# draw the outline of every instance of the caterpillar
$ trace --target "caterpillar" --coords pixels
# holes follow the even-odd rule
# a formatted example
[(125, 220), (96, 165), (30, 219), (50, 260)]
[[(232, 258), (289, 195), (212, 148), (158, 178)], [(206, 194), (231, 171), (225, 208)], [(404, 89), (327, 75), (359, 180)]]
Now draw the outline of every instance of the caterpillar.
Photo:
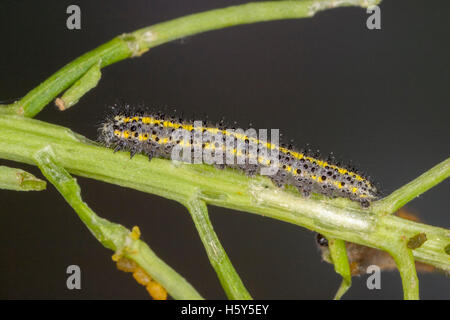
[(364, 207), (368, 207), (372, 201), (379, 198), (379, 192), (372, 181), (355, 170), (342, 166), (331, 157), (325, 160), (321, 159), (310, 151), (298, 150), (290, 146), (273, 142), (274, 138), (273, 131), (271, 143), (264, 137), (258, 137), (255, 130), (249, 129), (245, 130), (227, 127), (223, 121), (213, 124), (206, 121), (190, 121), (160, 113), (155, 113), (145, 109), (137, 110), (126, 105), (124, 108), (115, 108), (113, 113), (106, 118), (99, 127), (99, 141), (107, 147), (113, 148), (115, 152), (121, 150), (129, 151), (132, 158), (137, 152), (147, 155), (151, 161), (153, 157), (169, 159), (174, 159), (174, 155), (182, 149), (182, 160), (186, 162), (199, 163), (198, 156), (203, 159), (205, 163), (214, 165), (220, 168), (228, 167), (242, 170), (248, 175), (262, 174), (265, 170), (273, 173), (266, 173), (276, 186), (281, 187), (291, 185), (298, 189), (300, 193), (307, 197), (312, 193), (322, 194), (329, 197), (343, 197), (358, 202)]

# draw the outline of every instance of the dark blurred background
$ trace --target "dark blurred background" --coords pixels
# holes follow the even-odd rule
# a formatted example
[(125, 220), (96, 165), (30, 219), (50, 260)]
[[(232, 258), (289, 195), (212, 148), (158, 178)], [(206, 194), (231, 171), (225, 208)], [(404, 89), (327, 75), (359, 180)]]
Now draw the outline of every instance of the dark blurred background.
[[(223, 116), (245, 128), (251, 122), (255, 128), (278, 128), (299, 146), (309, 143), (326, 154), (332, 151), (341, 158), (351, 160), (380, 182), (386, 195), (449, 156), (449, 54), (449, 20), (450, 4), (447, 0), (437, 1), (386, 0), (381, 4), (382, 30), (366, 29), (367, 12), (359, 8), (342, 8), (319, 13), (315, 18), (253, 24), (200, 34), (152, 49), (139, 59), (129, 59), (106, 68), (98, 86), (67, 112), (58, 112), (52, 103), (35, 118), (68, 127), (92, 139), (96, 139), (96, 128), (109, 106), (119, 100), (156, 107), (174, 107), (188, 115), (206, 113), (212, 121)], [(50, 185), (46, 191), (23, 193), (1, 190), (0, 195), (0, 298), (125, 299), (146, 299), (149, 295), (128, 274), (118, 271), (111, 259), (112, 252), (105, 249), (94, 239), (62, 197)], [(188, 14), (244, 2), (227, 0), (177, 1), (4, 1), (0, 3), (1, 48), (0, 53), (0, 100), (19, 98), (68, 62), (119, 34)], [(312, 231), (270, 219), (211, 206), (210, 215), (217, 234), (248, 289), (255, 298), (272, 299), (332, 299), (341, 281), (331, 265), (321, 262)], [(84, 200), (101, 216), (129, 227), (140, 225), (144, 239), (159, 256), (187, 279), (204, 296), (211, 299), (225, 298), (187, 211), (177, 203), (151, 195), (78, 177)], [(408, 207), (426, 223), (448, 228), (450, 224), (449, 199), (450, 184), (447, 180), (410, 203)], [(370, 291), (366, 287), (367, 276), (355, 279), (346, 299), (402, 299), (401, 281), (397, 272), (382, 273), (382, 289)], [(439, 273), (419, 275), (421, 296), (425, 299), (450, 299), (450, 280)], [(82, 272), (82, 289), (70, 291), (66, 288), (66, 267), (72, 264), (80, 265)], [(81, 9), (82, 30), (72, 31), (66, 28), (66, 7), (77, 3)], [(35, 167), (0, 160), (4, 164), (22, 168), (42, 177)]]

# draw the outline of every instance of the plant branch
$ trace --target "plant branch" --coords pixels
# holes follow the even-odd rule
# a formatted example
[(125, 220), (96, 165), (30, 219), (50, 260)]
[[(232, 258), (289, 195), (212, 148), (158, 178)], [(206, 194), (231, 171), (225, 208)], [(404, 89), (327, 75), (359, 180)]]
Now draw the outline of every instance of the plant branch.
[(62, 111), (66, 110), (76, 104), (81, 97), (97, 85), (101, 77), (100, 62), (92, 66), (86, 73), (67, 90), (61, 98), (57, 98), (55, 102), (56, 106)]
[[(415, 259), (446, 271), (450, 271), (450, 260), (446, 249), (450, 242), (450, 230), (401, 219), (392, 215), (381, 215), (373, 210), (377, 203), (366, 209), (346, 199), (329, 199), (322, 197), (303, 198), (295, 192), (278, 188), (266, 177), (258, 176), (251, 178), (233, 169), (219, 170), (207, 165), (199, 165), (181, 164), (162, 159), (153, 159), (149, 162), (145, 156), (137, 155), (131, 160), (128, 152), (118, 152), (114, 154), (112, 150), (100, 147), (66, 128), (19, 116), (0, 115), (0, 158), (31, 164), (35, 163), (34, 154), (47, 146), (51, 146), (59, 165), (74, 174), (107, 182), (172, 199), (184, 204), (187, 199), (197, 198), (209, 204), (257, 214), (302, 226), (331, 237), (376, 248), (396, 254), (398, 239), (408, 239), (420, 233), (425, 233), (428, 240), (420, 247), (411, 251)], [(431, 174), (434, 181), (441, 181), (447, 177), (446, 170), (432, 170)], [(411, 199), (417, 196), (417, 189), (400, 188), (402, 197)], [(426, 185), (430, 178), (428, 173), (414, 180), (419, 186), (423, 178)], [(395, 210), (396, 206), (386, 202), (387, 207)], [(405, 263), (397, 258), (396, 262), (401, 264), (400, 269)], [(446, 166), (448, 159), (436, 167)], [(404, 201), (396, 197), (392, 201)], [(408, 279), (404, 284), (412, 283)]]
[(23, 170), (4, 166), (0, 166), (0, 189), (12, 190), (17, 191), (40, 191), (46, 189), (46, 182)]
[(346, 251), (345, 241), (328, 237), (327, 239), (328, 241), (331, 259), (334, 265), (335, 270), (338, 274), (342, 276), (342, 282), (334, 298), (335, 300), (339, 300), (348, 290), (351, 286), (351, 274), (350, 267), (347, 255), (347, 249)]
[(419, 283), (416, 270), (414, 257), (411, 250), (407, 248), (405, 241), (399, 240), (395, 245), (391, 244), (390, 248), (386, 248), (386, 251), (388, 251), (394, 259), (396, 263), (398, 269), (401, 276), (404, 293), (404, 300), (419, 300)]
[[(27, 94), (20, 100), (10, 105), (0, 107), (0, 112), (22, 115), (28, 117), (32, 117), (41, 111), (49, 102), (79, 79), (96, 64), (101, 68), (130, 57), (138, 57), (153, 47), (184, 37), (193, 35), (208, 31), (240, 25), (266, 21), (312, 17), (318, 11), (341, 6), (356, 6), (367, 7), (378, 4), (382, 0), (348, 0), (344, 1), (328, 0), (304, 0), (302, 1), (274, 1), (250, 3), (193, 14), (180, 18), (161, 23), (119, 36), (91, 51), (81, 56), (61, 69)], [(77, 84), (78, 99), (98, 83), (94, 81)]]
[(80, 187), (76, 181), (65, 169), (55, 162), (55, 156), (51, 146), (47, 146), (35, 152), (33, 159), (39, 167), (44, 175), (56, 188), (75, 211), (97, 240), (104, 246), (134, 261), (154, 279), (163, 286), (172, 297), (176, 299), (203, 299), (190, 284), (182, 277), (155, 255), (151, 249), (142, 241), (130, 236), (130, 231), (124, 227), (118, 224), (109, 222), (105, 219), (98, 217), (87, 205), (82, 199), (80, 193)]
[(206, 251), (211, 264), (215, 270), (222, 286), (226, 293), (228, 298), (238, 300), (247, 299), (245, 300), (252, 299), (233, 266), (219, 240), (213, 228), (209, 218), (207, 207), (204, 201), (196, 199), (192, 199), (184, 203), (191, 215)]

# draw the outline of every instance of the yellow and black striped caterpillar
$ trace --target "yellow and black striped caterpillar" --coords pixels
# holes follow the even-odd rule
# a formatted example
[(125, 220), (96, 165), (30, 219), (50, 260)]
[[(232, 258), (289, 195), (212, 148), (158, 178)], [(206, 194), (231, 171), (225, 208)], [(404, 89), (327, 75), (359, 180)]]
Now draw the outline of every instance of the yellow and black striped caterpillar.
[[(106, 119), (99, 129), (100, 133), (99, 140), (105, 145), (116, 150), (125, 150), (130, 152), (131, 157), (137, 153), (143, 153), (150, 158), (154, 157), (172, 159), (179, 149), (184, 151), (183, 161), (194, 163), (199, 163), (195, 156), (201, 155), (204, 160), (207, 153), (210, 157), (204, 163), (213, 164), (220, 168), (227, 167), (240, 169), (249, 175), (260, 174), (264, 169), (276, 167), (272, 174), (267, 174), (276, 185), (280, 187), (291, 185), (295, 187), (305, 196), (315, 193), (323, 194), (329, 197), (344, 197), (354, 201), (360, 202), (363, 207), (368, 207), (372, 201), (379, 197), (379, 193), (373, 183), (367, 178), (353, 170), (340, 166), (331, 158), (324, 160), (318, 158), (305, 151), (298, 151), (291, 147), (278, 144), (257, 137), (255, 130), (242, 130), (227, 127), (221, 122), (215, 125), (203, 121), (199, 122), (189, 121), (159, 113), (154, 113), (144, 110), (134, 110), (128, 106), (118, 110)], [(186, 158), (186, 150), (190, 151)]]

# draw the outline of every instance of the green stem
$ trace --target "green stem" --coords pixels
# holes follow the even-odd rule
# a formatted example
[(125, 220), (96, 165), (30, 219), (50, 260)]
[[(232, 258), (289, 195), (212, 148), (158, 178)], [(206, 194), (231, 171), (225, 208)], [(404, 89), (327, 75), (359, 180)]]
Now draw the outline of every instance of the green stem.
[(114, 38), (114, 39), (83, 55), (65, 66), (58, 71), (38, 86), (25, 95), (22, 99), (14, 103), (0, 109), (0, 112), (21, 115), (27, 117), (33, 117), (38, 113), (61, 92), (68, 88), (81, 77), (95, 64), (101, 62), (101, 67), (104, 67), (115, 62), (122, 60), (130, 56), (130, 50), (126, 42), (120, 38)]
[[(94, 64), (98, 64), (101, 68), (130, 57), (137, 57), (153, 47), (184, 37), (208, 31), (239, 25), (267, 21), (311, 17), (319, 11), (340, 6), (356, 6), (367, 7), (378, 4), (381, 0), (348, 0), (344, 1), (328, 0), (305, 0), (301, 1), (274, 1), (250, 3), (190, 15), (144, 28), (128, 34), (121, 35), (93, 50), (83, 55), (65, 66), (26, 95), (21, 100), (0, 109), (0, 112), (23, 115), (27, 117), (32, 117), (41, 111), (49, 102), (83, 76)], [(81, 88), (80, 92), (87, 92), (90, 88)], [(87, 87), (92, 84), (86, 83)]]
[(236, 300), (251, 299), (250, 295), (246, 289), (239, 276), (231, 263), (214, 230), (210, 221), (206, 204), (202, 201), (196, 199), (192, 199), (183, 204), (188, 208), (206, 251), (211, 264), (215, 270), (228, 298)]
[(450, 158), (445, 160), (401, 188), (395, 191), (388, 196), (375, 203), (373, 207), (373, 211), (379, 214), (384, 214), (393, 213), (410, 201), (417, 197), (421, 194), (438, 184), (449, 177), (450, 177)]
[(351, 286), (351, 274), (350, 267), (347, 255), (347, 249), (346, 251), (345, 241), (328, 237), (327, 239), (329, 246), (330, 254), (336, 273), (342, 276), (342, 282), (334, 298), (335, 300), (339, 300), (348, 290)]
[(411, 250), (407, 248), (405, 241), (399, 241), (397, 245), (390, 244), (392, 245), (386, 249), (395, 260), (397, 267), (401, 276), (404, 293), (404, 300), (419, 300), (419, 283), (416, 271), (414, 257)]
[[(304, 198), (293, 192), (275, 187), (268, 178), (260, 176), (250, 178), (234, 169), (218, 170), (211, 166), (203, 165), (176, 164), (168, 160), (154, 159), (150, 162), (145, 156), (137, 155), (131, 160), (127, 152), (119, 152), (114, 154), (112, 150), (97, 146), (66, 128), (27, 118), (16, 116), (0, 115), (0, 158), (31, 164), (35, 163), (34, 154), (47, 146), (51, 146), (59, 165), (74, 174), (115, 184), (154, 194), (183, 203), (188, 199), (198, 198), (208, 204), (249, 212), (299, 225), (334, 238), (356, 243), (396, 253), (399, 239), (408, 239), (420, 233), (426, 233), (427, 240), (423, 245), (411, 252), (416, 260), (450, 271), (450, 260), (446, 249), (450, 242), (449, 230), (402, 219), (392, 215), (381, 215), (374, 211), (376, 204), (366, 209), (346, 199), (329, 199), (322, 197)], [(431, 169), (431, 174), (434, 181), (441, 181), (447, 177), (447, 171)], [(411, 195), (417, 196), (417, 189), (400, 188), (405, 199), (412, 199)], [(423, 178), (426, 185), (431, 177), (426, 173), (414, 181), (420, 185)], [(446, 167), (448, 159), (436, 167)], [(386, 208), (396, 209), (395, 204)], [(399, 201), (396, 196), (392, 201)], [(408, 279), (404, 284), (411, 284)]]
[(37, 178), (33, 175), (20, 169), (12, 168), (4, 166), (0, 166), (0, 189), (12, 190), (17, 191), (40, 191), (46, 189), (46, 182)]
[(172, 297), (176, 299), (203, 299), (190, 284), (182, 277), (155, 255), (145, 243), (139, 240), (135, 240), (130, 237), (130, 231), (124, 227), (118, 224), (112, 223), (96, 215), (81, 198), (79, 185), (70, 175), (65, 169), (55, 162), (55, 156), (52, 147), (48, 146), (39, 150), (34, 154), (33, 159), (39, 167), (44, 175), (56, 188), (75, 211), (97, 240), (107, 248), (123, 254), (137, 263), (154, 279), (163, 286)]
[[(111, 152), (94, 146), (91, 142), (67, 129), (39, 122), (27, 121), (14, 117), (0, 116), (0, 157), (27, 163), (37, 161), (44, 173), (57, 187), (71, 205), (78, 209), (81, 218), (104, 245), (116, 250), (128, 230), (97, 217), (80, 199), (78, 185), (63, 168), (77, 174), (160, 195), (188, 205), (211, 260), (229, 296), (234, 297), (245, 289), (228, 260), (225, 264), (218, 263), (226, 254), (217, 257), (209, 246), (211, 240), (221, 247), (211, 227), (205, 203), (261, 214), (309, 228), (335, 238), (330, 252), (334, 258), (336, 271), (343, 276), (343, 284), (336, 295), (338, 299), (350, 286), (348, 260), (344, 257), (345, 247), (344, 240), (386, 250), (392, 254), (399, 268), (406, 299), (418, 299), (418, 285), (413, 258), (450, 271), (448, 230), (415, 223), (387, 215), (393, 212), (414, 198), (448, 177), (450, 169), (450, 160), (445, 161), (410, 183), (365, 210), (346, 200), (331, 200), (320, 197), (305, 200), (294, 193), (277, 189), (264, 176), (250, 179), (232, 170), (219, 172), (207, 166), (174, 165), (168, 161), (154, 159), (151, 164), (144, 164), (143, 157), (136, 157), (132, 162), (122, 153), (115, 156), (113, 162)], [(179, 38), (207, 31), (243, 24), (282, 19), (309, 17), (321, 10), (338, 6), (357, 5), (365, 7), (378, 4), (379, 0), (305, 0), (301, 1), (280, 1), (251, 3), (192, 15), (159, 24), (120, 36), (71, 62), (17, 102), (0, 108), (1, 113), (17, 114), (32, 117), (60, 93), (71, 86), (62, 99), (63, 107), (74, 103), (98, 83), (101, 68), (126, 58), (139, 56), (151, 48)], [(132, 245), (138, 253), (130, 257), (150, 270), (158, 270), (149, 273), (164, 286), (177, 293), (177, 284), (173, 281), (178, 275), (155, 256), (142, 242), (134, 241)], [(398, 244), (401, 239), (409, 238), (422, 232), (428, 240), (419, 248), (412, 251)], [(225, 277), (236, 277), (235, 284), (243, 287), (233, 294), (233, 288), (227, 286)], [(52, 149), (61, 166), (55, 164), (48, 153)], [(198, 196), (199, 200), (185, 202)]]
[(101, 77), (100, 63), (93, 65), (78, 81), (77, 81), (68, 89), (60, 99), (56, 99), (55, 103), (60, 110), (62, 111), (66, 110), (74, 105), (78, 102), (81, 97), (97, 85)]

